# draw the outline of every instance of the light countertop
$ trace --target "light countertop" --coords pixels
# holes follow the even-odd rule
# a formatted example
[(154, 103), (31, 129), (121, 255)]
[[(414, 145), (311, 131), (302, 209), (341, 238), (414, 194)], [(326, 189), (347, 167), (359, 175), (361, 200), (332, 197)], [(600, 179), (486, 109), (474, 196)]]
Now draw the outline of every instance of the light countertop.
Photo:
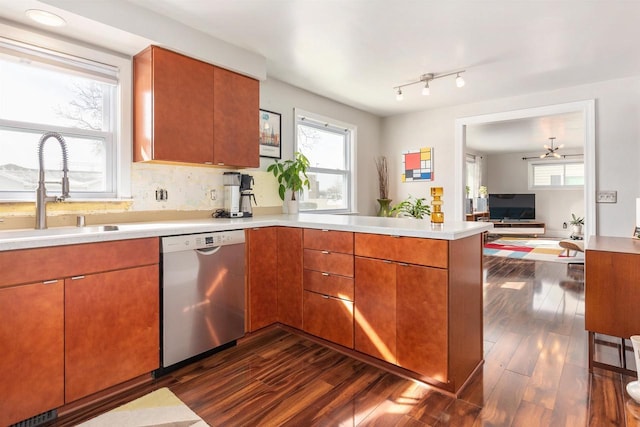
[(419, 220), (411, 218), (392, 218), (361, 216), (317, 214), (300, 214), (298, 215), (268, 215), (249, 218), (224, 219), (216, 218), (208, 219), (126, 223), (117, 223), (117, 230), (106, 231), (103, 226), (89, 225), (82, 227), (60, 227), (43, 230), (24, 229), (18, 230), (0, 231), (0, 251), (97, 242), (209, 232), (273, 226), (283, 226), (333, 230), (449, 240), (455, 240), (484, 232), (492, 229), (493, 225), (488, 222), (445, 221), (442, 225), (431, 224), (429, 220)]

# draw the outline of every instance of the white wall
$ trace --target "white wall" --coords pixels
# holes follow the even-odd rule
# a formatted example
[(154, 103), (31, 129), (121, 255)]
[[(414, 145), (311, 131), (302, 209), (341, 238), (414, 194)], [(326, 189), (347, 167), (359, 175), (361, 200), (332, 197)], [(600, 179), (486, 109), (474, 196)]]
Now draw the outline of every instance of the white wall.
[[(276, 80), (270, 79), (260, 82), (260, 108), (280, 113), (282, 117), (282, 160), (292, 158), (294, 141), (293, 109), (296, 107), (357, 126), (357, 171), (358, 175), (357, 210), (364, 215), (375, 214), (377, 189), (373, 159), (380, 149), (379, 136), (381, 118), (347, 106)], [(132, 189), (133, 203), (132, 210), (212, 210), (223, 207), (223, 194), (222, 173), (228, 169), (214, 167), (135, 163), (132, 169)], [(276, 178), (265, 170), (273, 162), (271, 158), (261, 158), (259, 169), (241, 169), (240, 172), (254, 175), (255, 182), (254, 190), (258, 207), (283, 206), (278, 194)], [(158, 187), (168, 190), (169, 196), (167, 201), (159, 202), (155, 201), (155, 191)], [(210, 194), (211, 190), (217, 190), (218, 201), (211, 200)]]
[[(635, 225), (635, 198), (640, 195), (640, 174), (637, 165), (640, 153), (640, 77), (632, 77), (516, 97), (499, 99), (483, 102), (390, 117), (383, 119), (381, 139), (384, 145), (383, 150), (389, 157), (392, 167), (391, 196), (398, 201), (409, 194), (425, 196), (429, 187), (435, 185), (444, 186), (444, 213), (453, 212), (454, 158), (454, 122), (458, 118), (592, 99), (596, 99), (596, 190), (617, 190), (619, 201), (615, 204), (597, 204), (597, 235), (629, 236)], [(422, 146), (433, 146), (435, 150), (435, 181), (427, 184), (419, 183), (401, 184), (399, 178), (402, 151)]]
[[(545, 236), (562, 237), (568, 237), (571, 233), (571, 226), (566, 229), (562, 228), (563, 223), (571, 221), (571, 213), (584, 218), (584, 194), (582, 189), (546, 189), (533, 191), (528, 188), (528, 161), (522, 160), (522, 157), (535, 156), (540, 153), (502, 153), (498, 154), (486, 155), (487, 186), (490, 193), (536, 193), (536, 220), (545, 223), (546, 231)], [(565, 154), (570, 154), (569, 150), (565, 150)]]
[[(377, 208), (377, 174), (375, 168), (374, 159), (380, 151), (380, 136), (381, 120), (378, 116), (362, 111), (314, 94), (274, 79), (268, 79), (260, 84), (260, 108), (282, 114), (282, 159), (292, 158), (294, 142), (294, 119), (293, 112), (294, 108), (298, 108), (343, 122), (357, 126), (356, 166), (357, 204), (356, 209), (360, 215), (374, 215)], [(264, 170), (274, 160), (262, 157), (260, 168)]]

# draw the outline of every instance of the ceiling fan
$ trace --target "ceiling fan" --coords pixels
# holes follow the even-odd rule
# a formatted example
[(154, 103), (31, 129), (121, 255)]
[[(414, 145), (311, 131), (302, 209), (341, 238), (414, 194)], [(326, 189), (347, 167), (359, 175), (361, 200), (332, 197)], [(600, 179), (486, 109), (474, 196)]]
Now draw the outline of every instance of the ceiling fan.
[(545, 144), (544, 147), (547, 151), (547, 152), (540, 155), (541, 160), (542, 159), (550, 157), (560, 158), (562, 156), (556, 152), (559, 149), (563, 148), (564, 144), (561, 144), (556, 147), (554, 147), (554, 143), (555, 137), (551, 137), (549, 138), (550, 142), (550, 145)]

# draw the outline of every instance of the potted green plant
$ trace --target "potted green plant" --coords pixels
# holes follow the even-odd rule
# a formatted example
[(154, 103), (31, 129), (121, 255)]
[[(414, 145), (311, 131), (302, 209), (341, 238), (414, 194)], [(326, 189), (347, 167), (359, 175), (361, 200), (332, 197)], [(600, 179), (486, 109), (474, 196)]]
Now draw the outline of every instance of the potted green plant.
[(288, 189), (291, 193), (291, 199), (286, 203), (288, 208), (288, 213), (293, 214), (298, 213), (298, 208), (296, 196), (304, 187), (310, 189), (310, 183), (307, 175), (307, 171), (310, 164), (308, 159), (301, 152), (296, 152), (293, 159), (286, 160), (282, 163), (277, 160), (267, 168), (267, 172), (272, 172), (277, 179), (279, 184), (278, 192), (281, 200), (285, 201), (285, 194)]
[(425, 203), (427, 199), (423, 198), (415, 198), (410, 195), (407, 199), (394, 206), (391, 210), (391, 216), (407, 216), (419, 219), (423, 219), (426, 215), (427, 216), (431, 214), (431, 210), (429, 205)]
[(572, 235), (581, 235), (582, 233), (582, 227), (584, 224), (584, 219), (583, 217), (579, 217), (572, 213), (571, 215), (572, 217), (570, 223), (572, 226)]

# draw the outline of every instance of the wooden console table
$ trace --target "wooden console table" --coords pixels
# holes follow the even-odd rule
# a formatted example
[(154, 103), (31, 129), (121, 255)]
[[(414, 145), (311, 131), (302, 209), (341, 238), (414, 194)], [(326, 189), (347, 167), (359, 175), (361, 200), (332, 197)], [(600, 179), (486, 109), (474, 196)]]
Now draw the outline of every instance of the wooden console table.
[[(640, 334), (640, 240), (631, 238), (596, 236), (591, 236), (587, 242), (585, 254), (585, 328), (589, 334), (589, 370), (598, 367), (628, 374), (637, 375), (634, 371), (626, 369), (624, 338), (628, 340), (630, 336)], [(602, 363), (594, 360), (595, 340), (596, 333), (622, 338), (622, 366), (618, 367)]]
[(507, 221), (491, 221), (494, 226), (494, 230), (490, 233), (494, 234), (507, 235), (532, 235), (537, 236), (545, 233), (545, 223), (534, 221)]

